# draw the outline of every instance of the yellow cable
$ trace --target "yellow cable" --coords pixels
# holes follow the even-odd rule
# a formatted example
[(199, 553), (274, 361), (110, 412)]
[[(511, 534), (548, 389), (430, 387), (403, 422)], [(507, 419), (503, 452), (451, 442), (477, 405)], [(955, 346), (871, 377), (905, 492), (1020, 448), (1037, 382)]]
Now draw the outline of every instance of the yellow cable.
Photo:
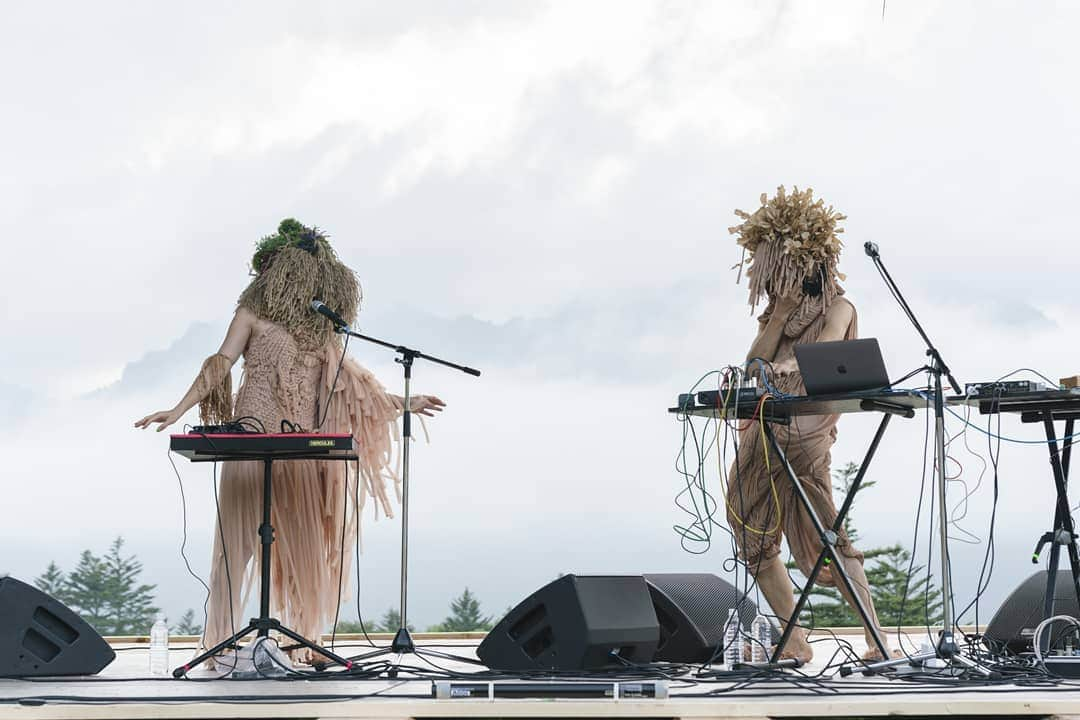
[(720, 481), (726, 504), (731, 514), (742, 527), (751, 532), (760, 535), (773, 535), (781, 525), (781, 508), (768, 456), (768, 448), (765, 442), (764, 423), (762, 412), (765, 401), (773, 396), (766, 392), (759, 403), (757, 413), (761, 429), (767, 472), (776, 510), (776, 521), (773, 527), (767, 530), (762, 530), (749, 526), (737, 513), (729, 500), (723, 465), (722, 453), (719, 452), (719, 436), (721, 424), (726, 420), (726, 412), (728, 397), (732, 392), (729, 387), (729, 393), (721, 393), (722, 400), (720, 420), (717, 424), (717, 435), (716, 442)]

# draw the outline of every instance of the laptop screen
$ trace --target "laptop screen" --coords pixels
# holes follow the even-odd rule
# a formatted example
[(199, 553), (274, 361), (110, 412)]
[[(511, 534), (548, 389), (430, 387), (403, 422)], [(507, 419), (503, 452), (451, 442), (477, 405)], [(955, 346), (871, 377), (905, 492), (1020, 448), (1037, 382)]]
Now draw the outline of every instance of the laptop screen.
[(854, 340), (795, 345), (794, 351), (808, 396), (827, 395), (884, 388), (890, 385), (878, 342), (874, 337)]

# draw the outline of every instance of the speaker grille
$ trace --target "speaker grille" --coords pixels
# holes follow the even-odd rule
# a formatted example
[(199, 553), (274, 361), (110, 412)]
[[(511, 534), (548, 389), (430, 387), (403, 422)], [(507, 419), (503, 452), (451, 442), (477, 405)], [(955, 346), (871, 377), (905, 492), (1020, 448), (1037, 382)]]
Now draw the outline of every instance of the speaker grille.
[(715, 645), (721, 641), (729, 610), (738, 604), (741, 623), (748, 627), (756, 614), (756, 605), (734, 587), (714, 574), (645, 574), (646, 581), (667, 595), (693, 622), (707, 643)]
[[(1035, 573), (1019, 585), (1005, 600), (986, 628), (985, 639), (991, 650), (1006, 647), (1013, 653), (1033, 651), (1033, 630), (1045, 617), (1043, 610), (1048, 573), (1044, 570)], [(1055, 614), (1080, 617), (1080, 612), (1070, 570), (1059, 570), (1055, 582)]]
[(652, 658), (660, 635), (649, 589), (641, 576), (588, 576), (566, 575), (542, 587), (513, 608), (487, 635), (477, 649), (477, 655), (489, 668), (503, 670), (539, 670), (570, 671), (648, 663)]
[[(654, 606), (661, 629), (661, 638), (655, 659), (672, 662), (703, 662), (711, 659), (722, 644), (724, 630), (729, 610), (737, 606), (741, 624), (748, 629), (757, 613), (757, 606), (729, 583), (715, 575), (704, 573), (673, 573), (669, 574), (648, 574), (644, 576), (652, 594)], [(772, 635), (774, 644), (779, 640), (779, 632), (774, 626)]]

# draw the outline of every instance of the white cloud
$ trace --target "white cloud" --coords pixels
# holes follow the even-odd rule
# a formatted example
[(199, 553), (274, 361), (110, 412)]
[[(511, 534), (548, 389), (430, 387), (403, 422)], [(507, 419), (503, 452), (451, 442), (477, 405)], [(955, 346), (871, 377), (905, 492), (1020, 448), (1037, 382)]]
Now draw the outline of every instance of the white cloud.
[(162, 167), (178, 154), (203, 151), (211, 154), (260, 153), (303, 146), (336, 127), (348, 128), (348, 137), (320, 160), (316, 176), (326, 181), (360, 149), (403, 136), (408, 146), (387, 169), (382, 188), (392, 196), (405, 191), (429, 172), (457, 175), (472, 167), (488, 167), (518, 151), (534, 102), (552, 87), (572, 77), (585, 79), (590, 103), (600, 111), (624, 118), (642, 142), (662, 145), (689, 131), (720, 145), (768, 137), (796, 123), (793, 99), (777, 95), (775, 88), (789, 87), (793, 67), (799, 75), (837, 54), (860, 53), (871, 18), (860, 5), (834, 6), (830, 14), (756, 3), (675, 5), (646, 2), (594, 3), (554, 2), (541, 5), (528, 17), (475, 19), (461, 26), (412, 29), (375, 42), (357, 43), (317, 35), (281, 34), (235, 55), (229, 65), (187, 78), (163, 113), (139, 135), (139, 147), (152, 167)]
[[(922, 350), (858, 248), (872, 238), (961, 380), (988, 379), (1025, 364), (1061, 376), (1078, 372), (1073, 287), (1078, 105), (1073, 86), (1075, 8), (930, 2), (888, 4), (884, 23), (876, 3), (708, 3), (394, 4), (206, 6), (204, 11), (123, 8), (11, 9), (9, 39), (0, 50), (9, 101), (0, 117), (0, 147), (10, 170), (0, 180), (8, 214), (0, 273), (0, 365), (11, 406), (65, 396), (115, 377), (127, 361), (176, 338), (196, 319), (222, 323), (241, 289), (251, 244), (288, 214), (325, 226), (368, 290), (365, 329), (406, 341), (419, 340), (420, 326), (397, 322), (392, 309), (407, 304), (443, 317), (522, 318), (529, 359), (455, 391), (454, 407), (422, 454), (451, 478), (422, 502), (487, 503), (509, 514), (551, 488), (549, 512), (561, 530), (580, 534), (628, 488), (643, 493), (627, 501), (655, 546), (668, 540), (674, 428), (659, 412), (694, 372), (741, 358), (753, 327), (730, 271), (739, 254), (725, 231), (738, 208), (780, 183), (810, 185), (849, 216), (845, 265), (865, 335), (880, 337), (894, 375), (922, 362)], [(146, 479), (167, 470), (146, 435), (124, 444), (130, 466), (82, 442), (87, 417), (110, 433), (184, 388), (191, 378), (170, 367), (158, 389), (108, 408), (58, 404), (35, 424), (9, 434), (10, 473), (26, 481), (10, 500), (21, 523), (64, 487), (63, 514), (96, 505), (96, 516), (66, 515), (73, 532), (153, 532), (153, 515), (119, 516), (108, 503), (146, 490)], [(895, 528), (909, 522), (922, 428), (898, 422), (878, 463), (889, 474), (858, 508), (868, 542), (897, 541)], [(1009, 448), (1001, 488), (1018, 535), (1041, 533), (1049, 492), (1038, 450)], [(834, 458), (856, 459), (872, 427), (845, 418)], [(594, 424), (644, 456), (589, 454)], [(19, 452), (57, 434), (78, 438), (64, 455), (41, 451), (33, 464)], [(481, 468), (487, 435), (519, 429)], [(462, 520), (430, 511), (449, 538), (467, 534)], [(557, 454), (504, 472), (539, 444)], [(972, 517), (985, 523), (988, 497), (980, 493)], [(172, 504), (168, 481), (147, 500)], [(567, 546), (562, 571), (586, 555)], [(677, 554), (652, 556), (657, 563), (680, 563)]]

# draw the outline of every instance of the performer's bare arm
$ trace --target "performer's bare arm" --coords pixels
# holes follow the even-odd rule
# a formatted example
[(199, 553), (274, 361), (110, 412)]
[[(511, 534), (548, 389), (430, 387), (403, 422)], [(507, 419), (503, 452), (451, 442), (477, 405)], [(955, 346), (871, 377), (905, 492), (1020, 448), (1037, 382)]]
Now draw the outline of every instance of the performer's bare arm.
[(826, 316), (825, 324), (817, 342), (828, 342), (844, 340), (853, 319), (854, 310), (848, 302), (833, 302), (828, 309)]
[(791, 315), (799, 307), (799, 300), (791, 298), (778, 298), (774, 302), (772, 314), (767, 323), (761, 328), (748, 353), (747, 358), (748, 363), (755, 358), (760, 358), (767, 361), (773, 360), (781, 339), (784, 327)]
[[(146, 428), (152, 423), (160, 423), (156, 429), (159, 432), (176, 422), (186, 412), (201, 401), (221, 378), (216, 376), (222, 372), (228, 372), (246, 347), (257, 319), (251, 311), (241, 307), (236, 312), (218, 353), (205, 363), (198, 377), (184, 396), (174, 408), (153, 413), (135, 422), (134, 426), (138, 428)], [(210, 360), (214, 360), (217, 356), (222, 356), (224, 361), (213, 363), (213, 371), (210, 370)], [(215, 373), (214, 377), (206, 377), (209, 371)]]

